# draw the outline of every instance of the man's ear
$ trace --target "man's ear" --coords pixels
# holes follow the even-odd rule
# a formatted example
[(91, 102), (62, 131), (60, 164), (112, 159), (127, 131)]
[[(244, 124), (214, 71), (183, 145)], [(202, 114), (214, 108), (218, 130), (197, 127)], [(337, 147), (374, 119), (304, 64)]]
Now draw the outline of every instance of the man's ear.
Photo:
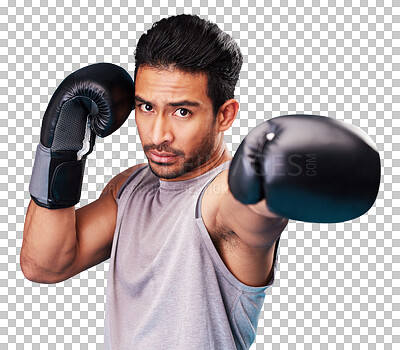
[(217, 121), (219, 125), (219, 132), (223, 132), (229, 129), (234, 121), (237, 115), (239, 108), (239, 102), (235, 99), (229, 99), (222, 105), (220, 107), (217, 114)]

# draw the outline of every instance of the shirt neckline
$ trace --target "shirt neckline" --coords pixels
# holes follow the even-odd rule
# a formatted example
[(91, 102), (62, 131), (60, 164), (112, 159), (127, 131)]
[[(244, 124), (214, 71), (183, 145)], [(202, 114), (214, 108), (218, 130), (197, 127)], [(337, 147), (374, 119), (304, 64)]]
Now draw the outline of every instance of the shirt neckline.
[[(227, 168), (227, 164), (228, 164), (232, 161), (230, 160), (227, 161), (212, 169), (194, 178), (186, 180), (176, 181), (164, 181), (159, 178), (158, 179), (160, 188), (170, 190), (179, 190), (186, 189), (197, 184), (198, 183), (202, 183), (204, 179), (206, 179), (211, 176), (212, 176), (212, 174), (217, 172), (222, 169)], [(155, 176), (154, 173), (153, 176)]]

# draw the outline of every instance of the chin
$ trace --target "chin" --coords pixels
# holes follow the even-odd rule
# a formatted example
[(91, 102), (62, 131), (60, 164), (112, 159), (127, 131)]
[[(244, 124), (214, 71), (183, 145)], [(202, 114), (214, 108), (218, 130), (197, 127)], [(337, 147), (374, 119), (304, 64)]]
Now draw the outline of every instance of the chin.
[(184, 169), (180, 168), (176, 169), (175, 164), (171, 163), (159, 163), (149, 160), (149, 165), (150, 169), (154, 175), (160, 178), (167, 179), (174, 179), (181, 176), (185, 174), (186, 172)]

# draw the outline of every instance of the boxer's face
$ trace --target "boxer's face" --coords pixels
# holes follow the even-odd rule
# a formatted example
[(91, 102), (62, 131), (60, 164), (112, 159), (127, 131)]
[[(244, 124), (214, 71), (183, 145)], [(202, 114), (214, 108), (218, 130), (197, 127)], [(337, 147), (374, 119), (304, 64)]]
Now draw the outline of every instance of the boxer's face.
[(176, 70), (158, 70), (147, 67), (139, 67), (135, 82), (135, 118), (142, 145), (149, 162), (150, 167), (154, 174), (163, 179), (175, 179), (194, 170), (197, 170), (216, 156), (220, 139), (217, 124), (214, 119), (212, 102), (207, 94), (207, 77), (203, 74), (193, 75)]

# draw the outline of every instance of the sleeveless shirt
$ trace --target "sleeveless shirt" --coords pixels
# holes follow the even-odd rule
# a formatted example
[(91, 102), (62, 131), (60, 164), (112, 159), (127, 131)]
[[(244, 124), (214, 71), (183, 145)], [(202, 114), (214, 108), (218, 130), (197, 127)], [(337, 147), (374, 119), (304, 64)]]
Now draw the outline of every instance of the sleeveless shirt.
[[(243, 284), (230, 272), (219, 255), (202, 220), (200, 206), (203, 193), (210, 182), (222, 171), (229, 168), (229, 161), (193, 179), (181, 181), (163, 181), (153, 174), (147, 164), (130, 175), (119, 190), (116, 199), (118, 210), (109, 268), (107, 286), (105, 329), (105, 349), (136, 349), (211, 350), (248, 349), (255, 339), (258, 320), (265, 296), (265, 291), (273, 282), (266, 286), (254, 287)], [(274, 270), (276, 266), (278, 241), (274, 258)]]

